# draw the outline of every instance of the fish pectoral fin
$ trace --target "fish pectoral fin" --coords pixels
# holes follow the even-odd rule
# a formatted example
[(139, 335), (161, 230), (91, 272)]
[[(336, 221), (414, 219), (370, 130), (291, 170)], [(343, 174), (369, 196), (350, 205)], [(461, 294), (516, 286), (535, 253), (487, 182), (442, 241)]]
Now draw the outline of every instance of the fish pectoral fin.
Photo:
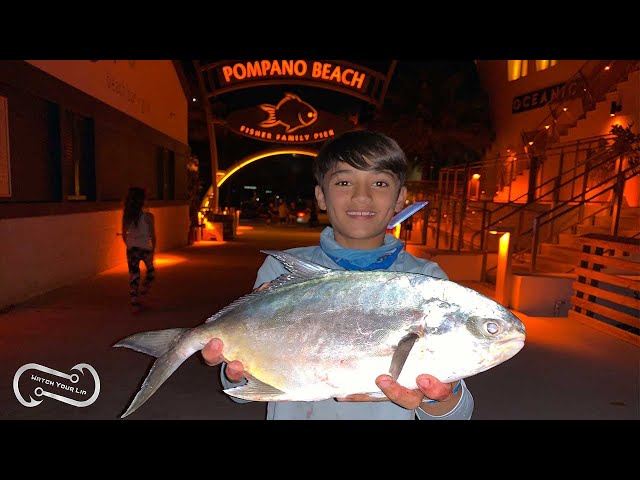
[(281, 399), (286, 393), (272, 386), (253, 378), (251, 378), (246, 385), (223, 390), (227, 394), (241, 399), (257, 401), (276, 401)]
[(413, 346), (419, 337), (416, 333), (409, 333), (402, 338), (398, 344), (392, 358), (389, 373), (395, 380), (397, 380)]
[(187, 328), (174, 328), (161, 330), (141, 332), (127, 337), (112, 345), (115, 347), (124, 347), (159, 358), (166, 354), (178, 340), (182, 334), (191, 329)]

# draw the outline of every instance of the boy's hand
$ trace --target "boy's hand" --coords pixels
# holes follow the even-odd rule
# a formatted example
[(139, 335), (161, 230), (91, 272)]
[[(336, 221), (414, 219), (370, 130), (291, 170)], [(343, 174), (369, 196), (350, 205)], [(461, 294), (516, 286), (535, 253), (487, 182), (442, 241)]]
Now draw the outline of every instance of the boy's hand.
[[(201, 351), (204, 360), (209, 366), (214, 366), (226, 361), (222, 354), (224, 343), (218, 338), (212, 338)], [(243, 377), (248, 377), (241, 362), (237, 361), (232, 361), (227, 363), (225, 374), (229, 380), (235, 383), (239, 382)]]
[(416, 380), (419, 389), (410, 389), (403, 386), (398, 383), (389, 375), (381, 375), (376, 378), (376, 384), (387, 397), (373, 397), (366, 394), (356, 394), (337, 399), (339, 401), (355, 401), (359, 402), (366, 401), (391, 401), (407, 409), (415, 409), (419, 407), (425, 398), (439, 401), (448, 400), (452, 395), (452, 385), (448, 383), (443, 383), (433, 376), (426, 374), (419, 375)]
[[(222, 355), (224, 344), (219, 338), (212, 338), (201, 351), (204, 361), (210, 366), (214, 366), (224, 362), (227, 362), (227, 365), (225, 371), (225, 376), (232, 382), (237, 383), (243, 378), (249, 378), (249, 376), (244, 370), (242, 363), (238, 361), (233, 361), (229, 362)], [(265, 282), (253, 290), (255, 292), (263, 290), (269, 287), (270, 282)]]

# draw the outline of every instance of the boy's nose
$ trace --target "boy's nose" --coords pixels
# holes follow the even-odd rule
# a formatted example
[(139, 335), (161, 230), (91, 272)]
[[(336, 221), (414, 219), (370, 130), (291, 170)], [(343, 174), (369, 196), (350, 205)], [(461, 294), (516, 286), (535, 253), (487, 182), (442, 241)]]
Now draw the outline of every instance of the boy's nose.
[(366, 186), (360, 186), (356, 185), (353, 190), (352, 200), (363, 203), (364, 202), (370, 202), (372, 198), (371, 192), (369, 188), (365, 185)]

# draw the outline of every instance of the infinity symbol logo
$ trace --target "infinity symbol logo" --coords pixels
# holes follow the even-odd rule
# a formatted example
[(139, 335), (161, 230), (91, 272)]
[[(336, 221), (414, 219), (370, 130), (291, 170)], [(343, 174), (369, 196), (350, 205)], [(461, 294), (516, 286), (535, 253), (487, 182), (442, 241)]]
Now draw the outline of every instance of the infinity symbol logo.
[[(13, 385), (15, 396), (21, 404), (27, 407), (34, 407), (39, 405), (44, 400), (35, 400), (29, 395), (29, 400), (25, 400), (20, 393), (18, 386), (21, 375), (27, 370), (32, 369), (40, 371), (60, 377), (70, 381), (71, 383), (76, 384), (80, 378), (77, 373), (67, 374), (36, 363), (28, 363), (19, 368), (14, 376)], [(100, 391), (100, 383), (98, 375), (95, 369), (87, 363), (82, 363), (74, 366), (71, 370), (79, 370), (82, 374), (85, 369), (89, 371), (93, 377), (95, 384), (95, 390), (92, 396), (88, 399), (84, 401), (80, 401), (47, 391), (41, 387), (37, 387), (33, 393), (38, 397), (47, 397), (78, 407), (85, 407), (94, 403), (98, 396)], [(76, 393), (86, 393), (85, 391), (62, 382), (49, 380), (36, 376), (32, 375), (31, 379), (38, 381), (47, 385), (55, 385), (59, 388), (73, 392), (75, 388)]]

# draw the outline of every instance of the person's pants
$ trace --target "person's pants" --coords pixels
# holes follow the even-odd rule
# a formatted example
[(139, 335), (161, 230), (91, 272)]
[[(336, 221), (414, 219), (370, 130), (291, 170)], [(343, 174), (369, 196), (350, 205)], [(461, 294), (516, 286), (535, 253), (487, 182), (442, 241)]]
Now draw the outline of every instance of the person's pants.
[(149, 289), (154, 279), (155, 269), (153, 261), (154, 257), (152, 250), (137, 248), (139, 247), (133, 247), (126, 250), (129, 275), (129, 291), (131, 299), (131, 303), (137, 304), (140, 284), (140, 261), (144, 262), (146, 269), (146, 273), (142, 288), (145, 291)]

